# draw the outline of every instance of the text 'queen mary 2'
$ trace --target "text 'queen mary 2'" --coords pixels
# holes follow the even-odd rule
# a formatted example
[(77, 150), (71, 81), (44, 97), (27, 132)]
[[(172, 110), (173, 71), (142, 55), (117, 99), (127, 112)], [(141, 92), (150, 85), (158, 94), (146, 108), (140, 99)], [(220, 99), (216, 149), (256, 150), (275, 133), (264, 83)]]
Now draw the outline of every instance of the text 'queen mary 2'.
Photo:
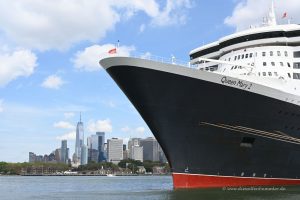
[(190, 67), (153, 61), (145, 59), (115, 56), (101, 60), (100, 63), (106, 70), (126, 95), (141, 115), (157, 139), (164, 151), (172, 169), (174, 188), (218, 187), (231, 186), (293, 185), (300, 184), (300, 25), (293, 24), (277, 25), (273, 5), (263, 27), (253, 28), (224, 37), (217, 41), (190, 51)]

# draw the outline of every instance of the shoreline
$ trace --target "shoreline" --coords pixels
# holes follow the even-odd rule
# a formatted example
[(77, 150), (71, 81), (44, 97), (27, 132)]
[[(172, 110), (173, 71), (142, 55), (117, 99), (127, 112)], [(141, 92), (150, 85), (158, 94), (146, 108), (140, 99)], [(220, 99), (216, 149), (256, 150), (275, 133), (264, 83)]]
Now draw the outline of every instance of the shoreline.
[[(18, 175), (19, 174), (15, 175), (0, 175), (0, 177), (3, 176), (3, 177), (6, 176), (96, 176), (107, 177), (111, 177), (111, 176), (104, 175), (100, 174), (22, 174)], [(116, 174), (112, 177), (131, 176), (171, 176), (171, 174), (151, 174), (147, 175), (143, 174)]]

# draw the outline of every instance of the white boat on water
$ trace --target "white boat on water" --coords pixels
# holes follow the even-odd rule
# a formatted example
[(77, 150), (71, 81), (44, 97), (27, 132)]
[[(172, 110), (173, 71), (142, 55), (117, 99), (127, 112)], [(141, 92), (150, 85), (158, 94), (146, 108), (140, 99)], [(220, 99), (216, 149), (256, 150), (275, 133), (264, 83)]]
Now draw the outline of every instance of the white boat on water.
[(105, 176), (110, 177), (116, 177), (116, 175), (114, 174), (108, 174)]

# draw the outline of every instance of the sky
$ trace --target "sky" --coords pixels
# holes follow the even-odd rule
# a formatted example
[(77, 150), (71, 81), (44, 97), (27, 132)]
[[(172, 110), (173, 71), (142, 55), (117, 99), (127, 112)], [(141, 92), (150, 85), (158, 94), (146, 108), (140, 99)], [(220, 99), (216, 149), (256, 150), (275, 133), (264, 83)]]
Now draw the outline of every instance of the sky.
[[(62, 139), (67, 139), (71, 154), (74, 152), (75, 140), (75, 128), (81, 111), (85, 134), (85, 138), (98, 131), (106, 131), (106, 138), (118, 137), (123, 138), (125, 142), (131, 137), (148, 137), (153, 135), (134, 107), (109, 76), (98, 63), (100, 59), (109, 56), (107, 52), (114, 47), (120, 40), (118, 52), (125, 56), (142, 55), (160, 56), (169, 59), (173, 56), (180, 60), (188, 62), (189, 52), (193, 49), (216, 40), (223, 36), (246, 29), (251, 25), (259, 26), (263, 17), (267, 15), (271, 0), (108, 0), (54, 0), (50, 1), (42, 0), (0, 0), (0, 161), (13, 162), (23, 162), (28, 161), (28, 152), (34, 152), (40, 155), (48, 154), (60, 147)], [(275, 9), (279, 23), (286, 23), (286, 19), (280, 19), (285, 11), (293, 23), (300, 23), (300, 4), (298, 0), (275, 0)]]

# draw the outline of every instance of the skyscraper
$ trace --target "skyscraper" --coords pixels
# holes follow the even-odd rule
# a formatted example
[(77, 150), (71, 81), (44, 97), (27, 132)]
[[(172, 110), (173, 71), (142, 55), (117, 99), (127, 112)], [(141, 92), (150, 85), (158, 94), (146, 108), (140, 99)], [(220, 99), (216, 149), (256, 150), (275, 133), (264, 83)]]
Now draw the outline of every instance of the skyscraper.
[(140, 142), (141, 138), (131, 138), (130, 140), (129, 138), (128, 145), (129, 158), (132, 158), (132, 147), (135, 146), (140, 146)]
[(67, 144), (67, 140), (62, 140), (61, 143), (61, 157), (60, 155), (61, 162), (66, 164), (68, 160), (68, 151)]
[(57, 148), (59, 149), (56, 149), (54, 155), (55, 153), (55, 159), (58, 164), (61, 160), (61, 148)]
[(81, 148), (84, 144), (84, 131), (83, 122), (81, 122), (81, 112), (80, 115), (80, 120), (77, 124), (76, 130), (76, 134), (75, 151), (75, 155), (73, 159), (76, 159), (72, 161), (75, 163), (81, 163)]
[(149, 138), (143, 139), (140, 141), (140, 145), (143, 147), (143, 160), (158, 161), (159, 161), (159, 145), (156, 139), (152, 137), (147, 137)]
[(80, 164), (82, 165), (86, 165), (88, 162), (88, 149), (86, 145), (83, 145), (81, 148), (81, 159)]
[(105, 133), (106, 132), (97, 132), (96, 134), (98, 137), (98, 144), (99, 158), (98, 160), (99, 162), (106, 161), (106, 156), (104, 150)]
[(36, 154), (32, 152), (29, 152), (29, 162), (32, 163), (36, 161)]
[(132, 146), (131, 149), (131, 156), (130, 158), (134, 160), (138, 160), (142, 162), (143, 162), (143, 148), (142, 146), (134, 145), (136, 146)]
[(121, 139), (116, 138), (112, 138), (107, 140), (107, 148), (108, 158), (108, 162), (112, 162), (116, 164), (123, 160), (123, 140)]
[[(106, 132), (96, 132), (96, 134), (95, 135), (91, 135), (88, 139), (89, 157), (91, 162), (92, 161), (99, 162), (106, 161), (106, 157), (104, 149), (105, 133)], [(94, 160), (95, 156), (96, 153), (97, 154), (97, 158), (98, 159)]]

